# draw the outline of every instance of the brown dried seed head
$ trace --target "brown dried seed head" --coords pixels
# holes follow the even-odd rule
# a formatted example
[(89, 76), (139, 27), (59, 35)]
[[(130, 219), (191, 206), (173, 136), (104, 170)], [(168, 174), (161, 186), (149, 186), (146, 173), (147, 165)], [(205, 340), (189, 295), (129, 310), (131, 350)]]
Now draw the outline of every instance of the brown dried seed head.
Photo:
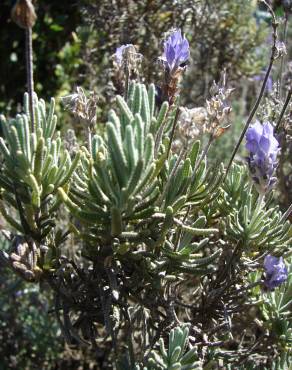
[(23, 275), (24, 278), (28, 281), (33, 281), (35, 279), (35, 275), (34, 272), (30, 271), (31, 270), (26, 270)]
[(11, 13), (11, 17), (14, 22), (20, 27), (25, 29), (32, 28), (34, 25), (37, 18), (34, 8), (34, 7), (30, 0), (17, 0), (16, 3), (12, 9)]
[(13, 269), (14, 269), (19, 272), (25, 272), (27, 269), (27, 267), (22, 263), (15, 261), (11, 263), (13, 264), (12, 265)]
[(20, 262), (21, 261), (21, 257), (17, 254), (13, 253), (11, 253), (10, 258), (12, 261), (16, 261)]
[(27, 243), (22, 240), (17, 240), (18, 243), (15, 249), (17, 254), (22, 257), (26, 255), (29, 249), (29, 247)]

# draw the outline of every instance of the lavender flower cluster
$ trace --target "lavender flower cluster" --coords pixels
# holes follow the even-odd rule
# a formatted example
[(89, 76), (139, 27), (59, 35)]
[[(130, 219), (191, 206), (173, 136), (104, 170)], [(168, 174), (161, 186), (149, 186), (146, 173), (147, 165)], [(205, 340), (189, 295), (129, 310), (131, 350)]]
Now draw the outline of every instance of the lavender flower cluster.
[(248, 164), (251, 175), (257, 189), (260, 193), (264, 193), (270, 190), (276, 181), (276, 177), (274, 177), (275, 170), (278, 164), (277, 157), (279, 150), (279, 143), (274, 135), (274, 128), (270, 122), (266, 122), (262, 125), (258, 120), (247, 130), (246, 137), (246, 148), (249, 152), (249, 155), (247, 159)]
[(288, 271), (286, 266), (282, 257), (278, 258), (271, 255), (267, 255), (265, 258), (264, 262), (264, 266), (266, 274), (265, 278), (264, 283), (267, 289), (272, 290), (280, 285), (286, 281), (288, 276)]
[(168, 68), (171, 74), (174, 74), (175, 71), (185, 63), (187, 62), (190, 56), (189, 44), (187, 39), (182, 36), (181, 30), (177, 30), (172, 33), (164, 42), (164, 53), (161, 59), (164, 61), (166, 68)]

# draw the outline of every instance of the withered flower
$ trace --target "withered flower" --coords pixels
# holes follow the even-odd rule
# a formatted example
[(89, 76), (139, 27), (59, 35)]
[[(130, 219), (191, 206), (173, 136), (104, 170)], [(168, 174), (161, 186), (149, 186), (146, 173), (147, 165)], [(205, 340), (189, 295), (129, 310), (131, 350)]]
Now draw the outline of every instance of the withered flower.
[(75, 92), (66, 96), (62, 97), (62, 100), (65, 106), (65, 108), (72, 112), (74, 116), (92, 125), (95, 123), (96, 119), (97, 104), (97, 100), (96, 96), (94, 92), (90, 92), (87, 97), (84, 91), (81, 87), (77, 87)]
[(232, 110), (231, 105), (229, 101), (230, 96), (234, 90), (233, 88), (227, 88), (226, 83), (226, 76), (225, 71), (222, 75), (221, 80), (218, 84), (214, 82), (210, 90), (211, 95), (210, 99), (206, 101), (206, 108), (207, 112), (208, 120), (206, 131), (212, 134), (214, 138), (220, 137), (228, 128), (230, 126), (229, 121), (230, 114)]
[(32, 28), (34, 25), (37, 18), (34, 7), (31, 1), (29, 0), (17, 0), (16, 3), (12, 9), (11, 13), (11, 17), (14, 22), (20, 27), (25, 29)]

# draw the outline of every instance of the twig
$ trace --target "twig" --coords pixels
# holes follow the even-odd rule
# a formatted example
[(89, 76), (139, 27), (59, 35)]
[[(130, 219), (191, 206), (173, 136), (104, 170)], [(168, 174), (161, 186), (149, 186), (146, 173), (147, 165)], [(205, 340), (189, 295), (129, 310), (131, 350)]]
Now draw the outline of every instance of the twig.
[(156, 136), (154, 150), (154, 157), (156, 158), (158, 153), (162, 136), (167, 122), (168, 116), (168, 114), (169, 110), (168, 110), (163, 122), (162, 123), (160, 127)]
[(177, 108), (175, 116), (173, 125), (171, 133), (170, 140), (167, 153), (167, 158), (169, 157), (171, 146), (173, 141), (174, 135), (178, 120), (180, 113), (180, 108)]
[[(283, 73), (285, 57), (285, 53), (282, 55), (281, 62), (279, 76), (280, 77), (279, 86), (279, 90), (280, 100), (282, 97)], [(289, 15), (287, 11), (285, 14), (284, 28), (284, 32), (283, 39), (284, 44), (286, 44), (287, 37), (288, 23), (288, 19)]]
[(128, 311), (128, 310), (127, 306), (124, 310), (124, 314), (127, 320), (127, 331), (126, 329), (127, 335), (127, 340), (128, 344), (129, 356), (131, 364), (131, 368), (132, 366), (134, 369), (135, 363), (135, 357), (133, 343), (133, 331), (131, 318)]
[(288, 106), (292, 96), (292, 88), (290, 88), (287, 94), (285, 102), (282, 109), (279, 117), (275, 128), (275, 132), (277, 132), (279, 128), (283, 117)]

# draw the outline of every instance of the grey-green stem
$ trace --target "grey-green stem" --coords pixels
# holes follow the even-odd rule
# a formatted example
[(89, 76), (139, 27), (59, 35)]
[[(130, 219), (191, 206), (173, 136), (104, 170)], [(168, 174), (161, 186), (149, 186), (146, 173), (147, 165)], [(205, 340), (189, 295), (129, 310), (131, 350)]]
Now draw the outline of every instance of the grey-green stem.
[(29, 104), (31, 123), (31, 130), (33, 133), (35, 128), (34, 125), (34, 118), (33, 97), (34, 86), (33, 73), (33, 59), (32, 38), (32, 29), (28, 27), (25, 31), (25, 37), (26, 59), (26, 65), (27, 85), (29, 97)]

